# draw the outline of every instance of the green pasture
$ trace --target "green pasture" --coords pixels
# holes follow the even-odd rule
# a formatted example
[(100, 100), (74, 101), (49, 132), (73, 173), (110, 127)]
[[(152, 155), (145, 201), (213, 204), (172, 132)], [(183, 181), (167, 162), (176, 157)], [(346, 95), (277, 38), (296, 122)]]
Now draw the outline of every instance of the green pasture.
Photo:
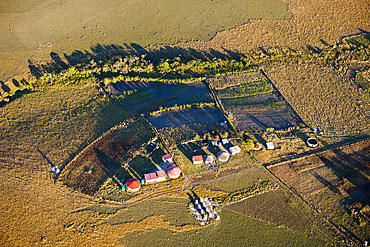
[(49, 60), (51, 52), (57, 53), (53, 55), (54, 62), (65, 53), (69, 54), (76, 50), (83, 52), (98, 44), (122, 46), (133, 43), (143, 46), (158, 44), (170, 44), (190, 40), (209, 40), (218, 32), (246, 23), (251, 19), (289, 19), (292, 15), (289, 11), (286, 3), (279, 0), (252, 0), (248, 1), (236, 0), (221, 1), (195, 0), (178, 1), (172, 0), (155, 1), (141, 0), (128, 1), (108, 0), (100, 0), (96, 1), (80, 0), (75, 1), (69, 0), (62, 1), (58, 0), (45, 1), (41, 0), (21, 1), (0, 1), (0, 52), (2, 56), (0, 60), (1, 81), (27, 70), (28, 58), (32, 61)]

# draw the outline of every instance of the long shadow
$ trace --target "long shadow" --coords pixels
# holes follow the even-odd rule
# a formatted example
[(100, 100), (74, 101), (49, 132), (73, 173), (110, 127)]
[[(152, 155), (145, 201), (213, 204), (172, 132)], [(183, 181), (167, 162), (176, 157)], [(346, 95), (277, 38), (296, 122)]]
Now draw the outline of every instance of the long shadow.
[(307, 136), (304, 132), (297, 130), (299, 131), (295, 131), (295, 135), (305, 143), (306, 143), (309, 137), (310, 136)]
[[(351, 198), (347, 199), (347, 202), (357, 200), (361, 201), (363, 203), (369, 202), (369, 198), (370, 192), (368, 189), (370, 186), (370, 180), (361, 172), (365, 172), (369, 169), (365, 165), (358, 161), (355, 154), (350, 155), (346, 154), (340, 149), (336, 149), (332, 152), (336, 155), (330, 160), (322, 155), (318, 155), (322, 162), (334, 171), (337, 176), (342, 179), (346, 179), (355, 186), (355, 188), (351, 188), (348, 194), (357, 198)], [(357, 189), (360, 193), (356, 192)], [(360, 196), (365, 195), (367, 196)], [(369, 157), (366, 158), (369, 159)]]
[(262, 144), (264, 146), (266, 146), (267, 141), (263, 138), (260, 136), (262, 135), (256, 134), (254, 136), (258, 142)]
[(37, 147), (36, 150), (37, 151), (41, 154), (41, 155), (47, 162), (47, 164), (48, 162), (50, 166), (53, 167), (54, 167), (53, 163), (41, 152), (41, 149), (40, 151)]
[(325, 186), (329, 188), (329, 190), (330, 190), (334, 193), (338, 195), (340, 195), (340, 193), (339, 189), (330, 182), (323, 177), (317, 174), (316, 172), (312, 171), (311, 170), (311, 174), (320, 182)]
[(191, 60), (198, 59), (205, 60), (218, 59), (216, 58), (226, 59), (224, 58), (238, 59), (245, 57), (243, 54), (224, 49), (223, 53), (212, 49), (206, 51), (193, 49), (194, 48), (182, 48), (170, 46), (162, 46), (160, 49), (152, 50), (147, 49), (135, 43), (130, 44), (123, 44), (123, 46), (114, 44), (107, 45), (99, 44), (90, 47), (90, 51), (84, 50), (85, 51), (77, 50), (74, 51), (70, 54), (63, 54), (63, 58), (54, 52), (50, 53), (51, 60), (49, 62), (41, 64), (36, 64), (29, 60), (29, 67), (31, 74), (38, 78), (46, 73), (58, 72), (71, 66), (84, 65), (95, 62), (101, 65), (107, 60), (108, 60), (115, 56), (138, 56), (145, 55), (148, 60), (157, 65), (161, 61), (167, 59), (172, 59), (176, 57), (181, 57), (181, 61), (185, 63)]

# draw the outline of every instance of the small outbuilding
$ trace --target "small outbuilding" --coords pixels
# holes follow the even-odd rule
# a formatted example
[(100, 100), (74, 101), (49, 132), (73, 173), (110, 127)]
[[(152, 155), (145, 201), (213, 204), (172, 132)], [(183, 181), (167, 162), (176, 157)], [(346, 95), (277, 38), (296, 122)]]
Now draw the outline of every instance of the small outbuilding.
[(127, 191), (132, 192), (136, 192), (140, 190), (141, 186), (141, 184), (139, 180), (134, 178), (131, 178), (126, 181), (125, 185), (127, 189)]
[(214, 159), (212, 155), (213, 154), (207, 154), (203, 156), (204, 160), (204, 163), (209, 164), (209, 163), (213, 163)]
[(230, 150), (228, 150), (231, 155), (235, 155), (239, 154), (241, 150), (239, 146), (235, 145), (237, 146), (233, 146), (228, 149)]
[(267, 150), (271, 150), (275, 149), (275, 147), (273, 143), (274, 142), (266, 142), (266, 148)]
[(167, 154), (162, 156), (162, 161), (165, 162), (173, 162), (172, 155), (171, 154)]
[(181, 169), (179, 167), (175, 166), (170, 166), (167, 170), (167, 172), (168, 176), (172, 179), (178, 179), (176, 178), (180, 177), (181, 173)]
[(227, 162), (229, 158), (229, 153), (225, 151), (221, 151), (217, 153), (217, 157), (219, 161), (223, 162)]
[(192, 160), (193, 164), (202, 164), (203, 162), (203, 156), (201, 155), (195, 155), (197, 156), (192, 156)]

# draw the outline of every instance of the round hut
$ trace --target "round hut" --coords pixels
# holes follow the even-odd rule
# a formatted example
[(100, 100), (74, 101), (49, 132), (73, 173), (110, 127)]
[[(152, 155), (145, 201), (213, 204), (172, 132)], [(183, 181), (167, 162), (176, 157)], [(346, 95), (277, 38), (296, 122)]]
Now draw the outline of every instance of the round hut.
[(262, 149), (262, 144), (258, 142), (257, 141), (254, 145), (253, 150), (257, 151)]
[(181, 174), (181, 169), (179, 167), (175, 166), (170, 166), (167, 170), (167, 172), (168, 176), (172, 179), (177, 179)]
[(229, 158), (229, 153), (225, 151), (221, 151), (217, 153), (217, 157), (220, 162), (227, 162)]
[(127, 191), (132, 192), (136, 192), (140, 190), (141, 184), (139, 180), (134, 178), (131, 178), (126, 181), (125, 185), (127, 189)]

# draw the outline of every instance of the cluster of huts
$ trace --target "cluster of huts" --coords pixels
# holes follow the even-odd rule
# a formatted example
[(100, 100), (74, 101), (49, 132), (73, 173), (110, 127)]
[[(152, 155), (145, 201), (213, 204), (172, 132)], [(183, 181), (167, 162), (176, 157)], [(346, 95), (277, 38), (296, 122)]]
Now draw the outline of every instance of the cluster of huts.
[[(227, 139), (223, 139), (219, 142), (215, 141), (211, 141), (211, 145), (215, 147), (219, 147), (220, 151), (216, 154), (217, 159), (221, 162), (226, 162), (230, 159), (230, 155), (236, 155), (240, 153), (241, 151), (240, 147), (237, 145), (232, 145)], [(208, 155), (196, 155), (192, 156), (192, 160), (193, 164), (200, 164), (204, 163), (207, 164), (212, 164), (214, 161), (214, 157), (210, 154), (206, 154)]]
[(204, 225), (209, 224), (209, 220), (213, 219), (218, 221), (220, 218), (216, 211), (214, 210), (212, 205), (208, 199), (206, 198), (201, 198), (198, 200), (197, 198), (194, 202), (194, 204), (189, 205), (191, 212), (195, 215), (197, 220), (199, 221), (200, 225)]
[(162, 161), (168, 165), (167, 168), (166, 172), (163, 170), (154, 171), (150, 173), (146, 174), (144, 174), (144, 178), (141, 181), (135, 178), (128, 179), (125, 184), (126, 185), (122, 187), (122, 190), (126, 190), (130, 192), (136, 192), (140, 190), (142, 184), (143, 185), (152, 184), (166, 181), (167, 180), (167, 176), (171, 179), (176, 179), (180, 177), (181, 173), (181, 169), (175, 165), (174, 166), (171, 154), (167, 154), (163, 156), (162, 157)]

